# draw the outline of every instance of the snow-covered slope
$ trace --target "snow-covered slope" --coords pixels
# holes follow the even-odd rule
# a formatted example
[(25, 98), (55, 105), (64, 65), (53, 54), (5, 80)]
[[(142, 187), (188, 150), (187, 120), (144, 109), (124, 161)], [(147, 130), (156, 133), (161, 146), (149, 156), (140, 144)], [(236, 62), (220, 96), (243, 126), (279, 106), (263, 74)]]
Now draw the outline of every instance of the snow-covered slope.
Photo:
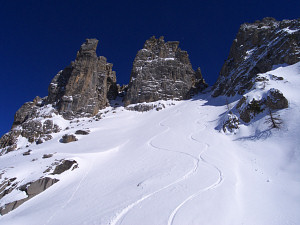
[[(176, 102), (168, 101), (161, 102), (167, 107), (159, 111), (139, 112), (125, 110), (123, 107), (105, 109), (106, 113), (99, 121), (84, 118), (70, 124), (70, 128), (55, 135), (53, 139), (39, 145), (32, 145), (30, 155), (22, 155), (27, 151), (26, 144), (19, 143), (20, 149), (1, 156), (0, 165), (2, 177), (16, 177), (19, 182), (25, 184), (42, 176), (59, 179), (59, 181), (40, 194), (34, 197), (7, 214), (0, 217), (0, 224), (28, 224), (33, 225), (48, 224), (105, 224), (154, 225), (210, 224), (281, 225), (300, 224), (300, 143), (299, 139), (300, 103), (300, 62), (291, 66), (281, 67), (262, 75), (266, 76), (270, 74), (283, 77), (281, 81), (270, 81), (269, 85), (282, 91), (289, 102), (289, 108), (277, 111), (283, 122), (281, 129), (270, 129), (265, 122), (267, 115), (262, 113), (252, 123), (241, 124), (235, 135), (228, 135), (219, 127), (228, 111), (223, 97), (211, 98), (210, 93), (199, 95), (192, 100)], [(78, 167), (60, 174), (52, 175), (53, 167), (45, 172), (49, 165), (63, 159), (76, 160)], [(90, 135), (77, 135), (78, 141), (65, 144), (59, 141), (63, 134), (75, 133), (78, 129), (90, 129)], [(26, 193), (15, 190), (1, 199), (0, 205), (26, 197)], [(266, 90), (255, 88), (248, 96), (259, 96)], [(236, 96), (229, 100), (233, 108), (238, 101)], [(53, 154), (49, 159), (42, 156)]]

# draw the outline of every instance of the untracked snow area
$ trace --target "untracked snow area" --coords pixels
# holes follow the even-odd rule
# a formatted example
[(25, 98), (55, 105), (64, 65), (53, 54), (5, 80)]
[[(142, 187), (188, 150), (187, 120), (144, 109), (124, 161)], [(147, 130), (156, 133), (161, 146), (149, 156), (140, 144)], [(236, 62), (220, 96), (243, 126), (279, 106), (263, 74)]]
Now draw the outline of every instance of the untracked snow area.
[[(78, 225), (86, 224), (125, 225), (197, 225), (202, 224), (225, 225), (254, 225), (293, 225), (300, 224), (300, 126), (300, 63), (286, 67), (280, 67), (268, 73), (284, 77), (283, 81), (274, 81), (289, 101), (289, 108), (278, 111), (283, 121), (283, 126), (280, 130), (268, 128), (264, 116), (247, 125), (242, 125), (236, 134), (228, 135), (217, 128), (221, 118), (226, 112), (225, 98), (210, 98), (209, 94), (196, 96), (193, 100), (176, 102), (159, 111), (153, 110), (144, 113), (126, 110), (121, 106), (109, 112), (99, 121), (83, 122), (78, 124), (80, 129), (89, 128), (91, 133), (85, 136), (80, 136), (78, 141), (66, 144), (60, 143), (59, 139), (63, 133), (42, 144), (31, 147), (32, 153), (28, 159), (20, 154), (20, 150), (12, 152), (0, 157), (0, 167), (8, 171), (19, 171), (13, 176), (20, 176), (27, 171), (40, 170), (48, 159), (41, 159), (41, 155), (52, 153), (56, 159), (68, 158), (76, 160), (80, 168), (57, 175), (51, 175), (60, 181), (16, 209), (0, 218), (0, 225), (14, 224), (47, 225), (61, 224)], [(64, 132), (75, 132), (78, 126)]]

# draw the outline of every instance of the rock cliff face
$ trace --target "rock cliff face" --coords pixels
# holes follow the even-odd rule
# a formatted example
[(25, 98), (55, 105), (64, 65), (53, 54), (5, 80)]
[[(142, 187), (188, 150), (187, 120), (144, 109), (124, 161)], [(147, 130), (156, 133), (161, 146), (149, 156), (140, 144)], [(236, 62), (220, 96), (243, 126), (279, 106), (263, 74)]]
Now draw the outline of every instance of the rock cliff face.
[(259, 73), (263, 73), (272, 70), (273, 65), (284, 64), (293, 64), (300, 61), (300, 19), (296, 20), (284, 20), (279, 22), (272, 18), (265, 18), (261, 21), (257, 21), (251, 24), (247, 23), (241, 25), (235, 40), (233, 41), (228, 58), (222, 68), (218, 80), (214, 86), (213, 95), (215, 97), (222, 95), (232, 96), (236, 94), (244, 94), (245, 90), (250, 90), (256, 80), (256, 75)]
[(66, 119), (72, 119), (78, 117), (87, 117), (94, 116), (101, 109), (105, 108), (109, 104), (109, 100), (114, 99), (118, 93), (118, 88), (116, 84), (116, 75), (112, 68), (113, 65), (107, 62), (105, 57), (101, 56), (97, 58), (96, 51), (98, 40), (94, 39), (87, 39), (85, 43), (81, 45), (81, 47), (77, 54), (76, 60), (63, 70), (58, 73), (53, 79), (48, 89), (49, 95), (44, 98), (37, 97), (31, 102), (25, 103), (16, 113), (11, 131), (10, 131), (0, 138), (0, 155), (16, 149), (17, 147), (17, 142), (19, 138), (26, 138), (29, 143), (35, 143), (39, 144), (52, 138), (51, 133), (58, 133), (61, 129), (58, 124), (55, 124), (53, 117), (61, 115)]
[[(17, 141), (21, 138), (26, 138), (29, 144), (34, 143), (40, 144), (52, 138), (51, 134), (60, 132), (60, 128), (53, 118), (62, 115), (64, 119), (72, 119), (80, 117), (88, 117), (96, 115), (99, 110), (108, 106), (109, 100), (113, 99), (118, 95), (118, 91), (125, 93), (124, 106), (135, 103), (150, 102), (159, 100), (176, 99), (180, 100), (190, 98), (192, 94), (202, 90), (208, 86), (202, 76), (200, 68), (194, 72), (187, 52), (180, 49), (178, 41), (165, 42), (163, 36), (158, 39), (151, 37), (138, 52), (134, 61), (129, 85), (121, 88), (116, 85), (116, 75), (112, 68), (112, 64), (108, 63), (105, 57), (96, 55), (98, 40), (94, 39), (87, 39), (78, 52), (75, 61), (55, 76), (48, 88), (48, 97), (43, 98), (37, 97), (31, 102), (25, 103), (16, 113), (11, 131), (0, 138), (0, 154), (4, 154), (17, 148)], [(244, 23), (240, 28), (231, 48), (228, 58), (222, 68), (218, 79), (213, 89), (213, 96), (243, 94), (246, 90), (250, 90), (258, 82), (268, 82), (257, 75), (271, 70), (274, 65), (283, 64), (293, 64), (300, 61), (300, 19), (279, 21), (272, 18), (266, 18), (252, 24)], [(279, 95), (280, 89), (278, 92), (274, 92), (271, 99), (283, 99), (280, 106), (276, 105), (277, 109), (287, 107), (287, 101), (284, 96)], [(276, 104), (269, 101), (267, 107), (272, 108)], [(139, 110), (147, 110), (147, 107), (139, 106)]]
[(201, 73), (200, 68), (195, 72), (192, 68), (187, 52), (182, 50), (178, 47), (179, 42), (175, 41), (169, 42), (165, 42), (163, 37), (156, 39), (154, 36), (145, 42), (144, 47), (138, 52), (134, 61), (129, 85), (128, 86), (128, 90), (125, 96), (124, 101), (125, 106), (133, 103), (150, 102), (160, 100), (173, 99), (177, 99), (181, 100), (190, 98), (191, 94), (196, 91), (204, 89), (207, 85), (204, 80)]
[(94, 39), (87, 39), (78, 52), (75, 62), (72, 62), (70, 66), (59, 72), (53, 79), (48, 89), (49, 94), (47, 100), (47, 102), (57, 107), (58, 112), (62, 114), (67, 120), (78, 116), (93, 116), (101, 109), (107, 107), (109, 98), (115, 98), (117, 94), (116, 75), (112, 68), (113, 65), (107, 62), (105, 57), (101, 56), (97, 58), (96, 51), (98, 40)]
[(59, 113), (50, 105), (45, 105), (46, 96), (44, 99), (37, 96), (32, 102), (28, 102), (24, 103), (21, 107), (16, 113), (14, 117), (14, 121), (11, 130), (0, 138), (0, 155), (11, 151), (16, 149), (17, 145), (18, 139), (23, 138), (27, 139), (28, 143), (39, 142), (43, 142), (52, 139), (51, 133), (58, 133), (61, 129), (53, 120), (54, 115), (56, 115)]

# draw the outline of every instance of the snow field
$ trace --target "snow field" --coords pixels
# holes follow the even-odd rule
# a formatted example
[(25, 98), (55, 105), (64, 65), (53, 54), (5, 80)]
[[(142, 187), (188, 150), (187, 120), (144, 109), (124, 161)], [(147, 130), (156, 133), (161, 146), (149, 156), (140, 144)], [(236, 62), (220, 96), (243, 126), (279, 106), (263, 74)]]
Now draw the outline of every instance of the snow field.
[[(99, 121), (82, 121), (69, 130), (61, 132), (51, 140), (40, 145), (32, 146), (32, 155), (24, 157), (20, 152), (25, 152), (25, 148), (0, 157), (1, 169), (6, 168), (8, 175), (29, 181), (39, 177), (44, 168), (55, 159), (75, 159), (78, 163), (80, 168), (57, 175), (51, 175), (60, 181), (5, 216), (0, 217), (0, 225), (21, 224), (40, 225), (69, 224), (76, 225), (83, 224), (164, 225), (200, 224), (231, 225), (263, 225), (267, 224), (278, 225), (300, 224), (300, 143), (299, 139), (300, 103), (300, 70), (300, 63), (286, 67), (280, 67), (263, 75), (271, 74), (284, 77), (283, 81), (270, 80), (266, 86), (280, 89), (289, 101), (290, 108), (278, 111), (285, 124), (281, 130), (269, 130), (265, 122), (265, 116), (260, 117), (249, 124), (242, 124), (236, 135), (227, 135), (217, 129), (226, 111), (225, 99), (221, 98), (210, 98), (208, 94), (196, 96), (193, 100), (176, 102), (160, 111), (152, 111), (141, 113), (125, 110), (121, 107), (115, 109), (116, 113), (109, 112)], [(64, 133), (71, 133), (87, 127), (92, 132), (86, 136), (80, 136), (78, 141), (63, 145), (59, 140)], [(260, 96), (264, 90), (257, 88), (248, 96)], [(41, 160), (42, 154), (54, 154), (52, 158)]]

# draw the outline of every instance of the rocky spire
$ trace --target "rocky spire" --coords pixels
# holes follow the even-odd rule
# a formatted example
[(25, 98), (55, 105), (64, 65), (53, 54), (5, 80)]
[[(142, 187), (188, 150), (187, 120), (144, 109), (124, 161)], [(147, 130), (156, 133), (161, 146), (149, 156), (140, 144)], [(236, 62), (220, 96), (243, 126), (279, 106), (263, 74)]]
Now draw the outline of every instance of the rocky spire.
[(69, 119), (75, 116), (93, 116), (101, 109), (108, 105), (108, 96), (113, 97), (117, 96), (116, 75), (112, 68), (113, 65), (107, 62), (106, 58), (102, 56), (98, 57), (97, 58), (96, 51), (98, 40), (94, 39), (87, 39), (85, 43), (81, 45), (81, 47), (77, 54), (76, 60), (69, 66), (55, 76), (48, 88), (49, 95), (48, 96), (48, 102), (54, 105), (65, 118)]
[(94, 39), (87, 39), (85, 43), (81, 45), (81, 47), (77, 54), (76, 60), (63, 70), (56, 75), (51, 82), (48, 89), (49, 95), (44, 98), (37, 97), (31, 102), (26, 103), (16, 112), (12, 128), (11, 130), (0, 138), (0, 149), (3, 149), (0, 155), (16, 149), (17, 147), (17, 141), (19, 137), (26, 138), (29, 143), (41, 143), (52, 138), (51, 134), (59, 132), (61, 129), (51, 118), (53, 114), (62, 114), (65, 119), (71, 119), (75, 117), (87, 116), (87, 117), (95, 115), (100, 109), (104, 108), (109, 104), (109, 100), (115, 98), (118, 93), (118, 89), (116, 83), (116, 75), (112, 68), (113, 65), (107, 62), (105, 57), (101, 56), (97, 58), (96, 51), (98, 40)]
[(192, 92), (203, 89), (208, 86), (207, 85), (201, 76), (197, 75), (193, 69), (187, 52), (180, 49), (178, 41), (165, 42), (163, 37), (156, 39), (154, 36), (145, 42), (143, 49), (139, 50), (134, 61), (127, 93), (124, 99), (125, 105), (143, 102), (150, 102), (162, 99), (186, 99), (190, 98)]
[(232, 96), (236, 94), (242, 94), (253, 86), (257, 74), (266, 72), (272, 69), (273, 65), (284, 64), (293, 64), (300, 61), (300, 19), (294, 20), (289, 20), (277, 21), (273, 18), (267, 17), (260, 21), (256, 21), (255, 23), (246, 23), (241, 25), (237, 35), (232, 44), (229, 55), (222, 68), (218, 80), (214, 86), (213, 95), (214, 97), (222, 95)]
[(80, 49), (77, 53), (77, 59), (78, 59), (85, 56), (88, 57), (97, 57), (96, 52), (97, 47), (98, 43), (98, 40), (96, 39), (86, 39), (86, 42), (82, 44)]

